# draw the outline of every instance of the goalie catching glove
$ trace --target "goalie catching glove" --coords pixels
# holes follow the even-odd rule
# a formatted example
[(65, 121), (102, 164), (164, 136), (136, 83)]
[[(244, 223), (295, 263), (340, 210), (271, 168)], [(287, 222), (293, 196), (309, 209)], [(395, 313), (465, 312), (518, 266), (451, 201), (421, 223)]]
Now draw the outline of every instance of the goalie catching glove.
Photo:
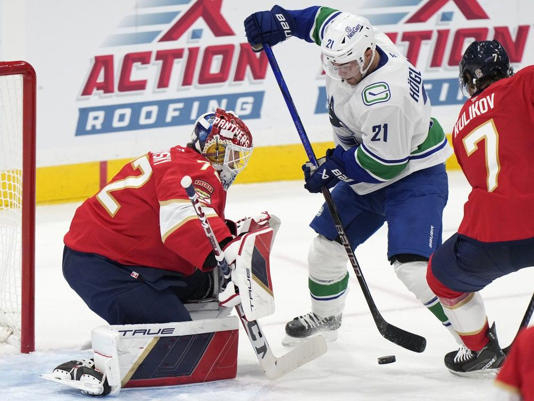
[(274, 310), (274, 298), (270, 273), (270, 251), (277, 231), (280, 225), (280, 218), (264, 212), (257, 216), (242, 219), (237, 222), (237, 237), (224, 248), (225, 259), (231, 271), (229, 281), (218, 295), (220, 306), (231, 307), (241, 303), (247, 320), (254, 320), (272, 314)]

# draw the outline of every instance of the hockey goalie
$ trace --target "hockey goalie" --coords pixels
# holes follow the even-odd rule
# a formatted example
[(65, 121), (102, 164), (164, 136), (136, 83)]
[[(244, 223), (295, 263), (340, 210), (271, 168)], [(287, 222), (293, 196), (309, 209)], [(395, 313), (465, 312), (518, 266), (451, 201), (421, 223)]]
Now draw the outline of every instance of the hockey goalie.
[[(68, 361), (56, 367), (51, 374), (44, 374), (43, 378), (78, 389), (89, 395), (104, 395), (117, 393), (124, 388), (174, 385), (235, 378), (237, 369), (238, 334), (239, 318), (230, 314), (233, 306), (240, 304), (247, 322), (253, 321), (274, 312), (274, 302), (269, 259), (270, 250), (279, 222), (277, 218), (265, 213), (255, 218), (248, 218), (238, 222), (239, 247), (234, 247), (235, 255), (229, 282), (216, 269), (212, 271), (214, 281), (224, 287), (204, 299), (183, 303), (192, 320), (180, 322), (141, 324), (113, 325), (98, 327), (92, 331), (93, 358)], [(226, 250), (225, 257), (232, 253)]]
[[(95, 329), (92, 334), (94, 357), (88, 360), (65, 362), (44, 377), (95, 395), (115, 393), (122, 387), (153, 386), (198, 382), (236, 377), (239, 319), (228, 315), (232, 306), (237, 305), (249, 322), (274, 312), (274, 304), (269, 263), (269, 254), (279, 220), (265, 212), (255, 218), (247, 218), (235, 224), (225, 219), (226, 192), (238, 174), (246, 165), (253, 149), (251, 133), (242, 120), (232, 112), (219, 109), (198, 117), (187, 146), (175, 146), (165, 151), (150, 152), (127, 164), (97, 193), (85, 201), (76, 211), (69, 230), (64, 239), (63, 272), (66, 281), (93, 311), (110, 325)], [(180, 182), (186, 176), (190, 177), (191, 185), (203, 206), (206, 221), (201, 223), (194, 206)], [(209, 223), (214, 240), (231, 270), (231, 274), (220, 275), (214, 247), (202, 227)]]

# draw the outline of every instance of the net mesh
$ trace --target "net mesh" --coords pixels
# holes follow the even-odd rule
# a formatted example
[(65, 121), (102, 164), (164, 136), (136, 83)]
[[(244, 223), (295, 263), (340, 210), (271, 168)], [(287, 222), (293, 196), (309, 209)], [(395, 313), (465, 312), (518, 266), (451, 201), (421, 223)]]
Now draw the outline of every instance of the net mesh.
[(0, 76), (0, 341), (6, 341), (11, 335), (20, 338), (21, 324), (21, 287), (22, 227), (22, 156), (23, 152), (22, 117), (22, 96), (23, 81), (21, 75)]

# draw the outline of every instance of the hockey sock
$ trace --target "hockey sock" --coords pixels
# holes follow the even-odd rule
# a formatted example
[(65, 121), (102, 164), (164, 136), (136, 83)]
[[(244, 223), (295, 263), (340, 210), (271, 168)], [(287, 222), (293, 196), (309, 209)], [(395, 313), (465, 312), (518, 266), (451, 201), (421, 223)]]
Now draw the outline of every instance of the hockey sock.
[(445, 313), (449, 318), (454, 328), (466, 346), (473, 351), (479, 351), (489, 342), (488, 331), (488, 324), (484, 304), (482, 298), (478, 292), (461, 292), (450, 289), (442, 283), (432, 274), (432, 270), (428, 268), (428, 274), (427, 279), (433, 291), (437, 294), (442, 305)]
[[(443, 325), (448, 328), (451, 324), (437, 296), (431, 290), (426, 281), (427, 261), (417, 261), (403, 262), (395, 261), (393, 264), (396, 275), (404, 284), (429, 311), (436, 316)], [(454, 336), (456, 341), (458, 336)]]
[(340, 313), (343, 309), (349, 276), (347, 272), (344, 277), (340, 281), (330, 282), (323, 282), (311, 277), (310, 276), (308, 284), (312, 301), (312, 310), (320, 316), (325, 317), (336, 315)]
[(454, 329), (442, 306), (437, 297), (435, 297), (430, 301), (425, 304), (425, 305), (429, 311), (437, 317), (441, 322), (443, 326), (447, 328), (455, 340), (459, 345), (463, 345), (463, 341), (458, 334)]
[(451, 324), (449, 320), (443, 309), (443, 307), (439, 301), (440, 300), (436, 297), (435, 297), (425, 304), (425, 305), (429, 311), (437, 317), (445, 327), (449, 327)]
[(489, 336), (488, 334), (489, 330), (489, 326), (487, 320), (483, 327), (480, 331), (473, 333), (466, 334), (462, 333), (459, 333), (460, 337), (467, 348), (468, 348), (474, 351), (479, 351), (487, 345), (489, 341)]
[(344, 247), (335, 241), (331, 241), (318, 234), (311, 243), (308, 255), (309, 277), (308, 285), (310, 291), (312, 307), (312, 311), (321, 317), (336, 316), (342, 313), (344, 307), (348, 285), (349, 275), (346, 268), (347, 260), (347, 256)]

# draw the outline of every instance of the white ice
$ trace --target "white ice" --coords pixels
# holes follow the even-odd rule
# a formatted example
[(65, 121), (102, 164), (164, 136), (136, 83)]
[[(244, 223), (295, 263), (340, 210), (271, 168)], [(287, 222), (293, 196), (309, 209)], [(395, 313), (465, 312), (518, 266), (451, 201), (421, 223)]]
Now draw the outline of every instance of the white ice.
[[(351, 271), (350, 289), (342, 327), (337, 341), (330, 344), (327, 354), (273, 382), (263, 376), (247, 338), (241, 328), (237, 379), (183, 386), (122, 390), (118, 398), (127, 400), (234, 401), (283, 401), (296, 399), (306, 401), (394, 401), (447, 401), (488, 400), (492, 390), (492, 378), (467, 379), (451, 375), (443, 365), (443, 354), (456, 348), (453, 338), (430, 313), (421, 306), (396, 278), (386, 258), (386, 228), (381, 229), (355, 252), (366, 280), (381, 312), (388, 322), (426, 337), (428, 344), (424, 354), (413, 353), (383, 339), (376, 328), (357, 281)], [(36, 351), (28, 355), (0, 353), (0, 399), (10, 401), (80, 400), (89, 398), (75, 391), (38, 377), (66, 360), (89, 356), (89, 351), (81, 349), (89, 342), (91, 328), (105, 323), (94, 315), (67, 285), (61, 273), (62, 238), (78, 203), (38, 207), (36, 234)], [(298, 181), (260, 184), (236, 185), (229, 190), (227, 217), (234, 219), (266, 210), (281, 217), (282, 223), (272, 254), (272, 275), (276, 299), (276, 313), (260, 322), (275, 353), (279, 355), (287, 351), (280, 343), (286, 321), (309, 310), (306, 261), (308, 245), (314, 234), (307, 225), (322, 203), (322, 195), (309, 195)], [(482, 291), (490, 321), (496, 320), (501, 344), (508, 345), (515, 333), (533, 289), (534, 269), (529, 268), (495, 281)], [(450, 195), (444, 218), (444, 240), (457, 230), (469, 188), (460, 173), (450, 173)], [(396, 354), (397, 363), (377, 365), (377, 356)], [(496, 220), (500, 216), (487, 216)]]

